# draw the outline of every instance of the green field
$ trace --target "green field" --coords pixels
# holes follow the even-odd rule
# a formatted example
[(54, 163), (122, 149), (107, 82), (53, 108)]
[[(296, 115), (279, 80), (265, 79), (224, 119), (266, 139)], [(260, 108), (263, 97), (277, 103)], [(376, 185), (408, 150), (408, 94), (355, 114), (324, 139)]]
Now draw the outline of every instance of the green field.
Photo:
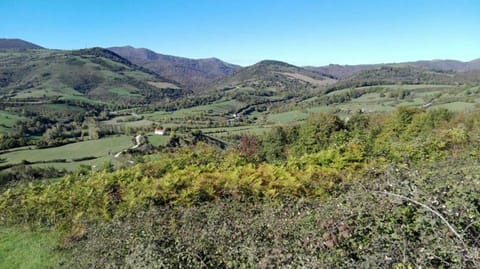
[(53, 167), (56, 169), (64, 169), (69, 172), (73, 172), (77, 170), (82, 165), (86, 166), (91, 167), (92, 170), (99, 170), (106, 164), (110, 163), (116, 166), (122, 163), (113, 156), (103, 156), (92, 160), (88, 160), (75, 162), (64, 162), (40, 163), (29, 165), (37, 168), (44, 168)]
[(26, 110), (38, 113), (84, 113), (86, 109), (76, 106), (69, 105), (67, 104), (41, 104), (39, 105), (26, 105), (24, 106), (25, 110)]
[(179, 87), (171, 83), (167, 82), (149, 82), (147, 83), (158, 88), (163, 89), (169, 88), (174, 89), (178, 89)]
[(311, 113), (331, 113), (335, 112), (335, 108), (332, 106), (313, 106), (315, 107), (310, 107), (306, 110)]
[(66, 100), (81, 101), (86, 103), (99, 104), (106, 104), (106, 102), (98, 100), (91, 99), (85, 96), (81, 95), (71, 95), (67, 96), (63, 96), (59, 99), (62, 100)]
[[(10, 152), (0, 155), (1, 157), (6, 159), (6, 164), (17, 164), (25, 160), (32, 162), (46, 161), (60, 159), (66, 159), (67, 163), (57, 162), (59, 163), (37, 164), (34, 166), (54, 166), (60, 168), (64, 168), (68, 170), (74, 170), (81, 164), (100, 165), (107, 161), (112, 159), (113, 157), (109, 156), (109, 153), (113, 154), (126, 149), (133, 145), (130, 136), (117, 136), (115, 137), (109, 137), (101, 139), (68, 144), (63, 146), (52, 148), (27, 150)], [(94, 160), (76, 162), (72, 162), (72, 158), (91, 157), (90, 156), (98, 158)]]
[(5, 133), (9, 131), (16, 122), (17, 121), (21, 119), (21, 117), (6, 112), (0, 111), (0, 133)]
[(241, 108), (244, 104), (240, 102), (233, 100), (225, 101), (212, 104), (193, 107), (191, 108), (181, 109), (171, 112), (160, 111), (158, 112), (148, 114), (144, 114), (145, 118), (155, 121), (166, 121), (170, 119), (181, 119), (185, 117), (193, 117), (202, 115), (215, 116), (222, 116), (225, 114), (233, 113), (237, 110)]
[(304, 120), (308, 117), (308, 114), (303, 112), (297, 111), (287, 111), (289, 112), (285, 112), (273, 114), (268, 114), (267, 118), (267, 122), (271, 124), (282, 124), (296, 122)]
[(148, 141), (154, 146), (162, 146), (166, 145), (170, 138), (169, 136), (163, 136), (152, 134), (148, 135), (147, 134)]
[[(418, 85), (385, 85), (361, 87), (345, 89), (331, 92), (326, 95), (308, 99), (296, 105), (312, 113), (321, 112), (335, 113), (341, 116), (345, 116), (358, 111), (362, 111), (370, 113), (391, 111), (400, 106), (411, 106), (422, 107), (428, 104), (432, 107), (443, 107), (455, 111), (470, 110), (478, 107), (480, 103), (480, 99), (476, 98), (478, 88), (474, 87), (445, 85), (435, 85), (422, 84)], [(341, 103), (337, 102), (327, 105), (321, 103), (322, 98), (329, 97), (338, 97), (357, 92), (363, 92), (358, 98), (352, 98)]]
[(133, 120), (129, 120), (134, 116), (119, 116), (106, 121), (102, 121), (101, 123), (103, 124), (112, 125), (119, 125), (131, 127), (144, 127), (151, 126), (154, 122), (150, 120), (143, 119)]
[(202, 132), (209, 135), (214, 137), (221, 138), (234, 135), (240, 135), (245, 134), (258, 135), (262, 134), (271, 129), (271, 126), (248, 125), (244, 126), (228, 127), (209, 128), (201, 129)]
[(109, 92), (113, 93), (120, 96), (140, 97), (142, 96), (140, 94), (136, 94), (132, 93), (127, 89), (123, 88), (112, 88), (114, 89), (110, 89)]
[(0, 268), (7, 269), (15, 269), (19, 268), (24, 269), (51, 268), (56, 268), (58, 265), (61, 258), (60, 253), (54, 249), (58, 246), (59, 237), (58, 233), (47, 229), (39, 230), (32, 230), (18, 227), (14, 228), (0, 227)]
[(449, 103), (443, 104), (433, 106), (432, 108), (445, 108), (452, 111), (459, 111), (472, 110), (478, 107), (479, 103), (475, 103), (459, 102), (453, 102)]

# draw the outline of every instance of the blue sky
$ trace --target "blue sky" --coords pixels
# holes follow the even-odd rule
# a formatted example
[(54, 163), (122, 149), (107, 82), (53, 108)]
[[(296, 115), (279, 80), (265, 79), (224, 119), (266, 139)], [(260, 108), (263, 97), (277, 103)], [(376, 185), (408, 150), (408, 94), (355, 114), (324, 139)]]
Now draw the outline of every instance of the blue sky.
[(397, 0), (373, 1), (350, 0), (223, 0), (81, 0), (0, 0), (0, 37), (21, 38), (49, 48), (74, 49), (97, 46), (103, 47), (129, 45), (148, 48), (160, 53), (195, 58), (216, 57), (226, 61), (247, 66), (263, 59), (275, 59), (298, 65), (324, 65), (332, 63), (347, 64), (398, 62), (425, 59), (448, 59), (471, 60), (480, 57), (480, 0)]

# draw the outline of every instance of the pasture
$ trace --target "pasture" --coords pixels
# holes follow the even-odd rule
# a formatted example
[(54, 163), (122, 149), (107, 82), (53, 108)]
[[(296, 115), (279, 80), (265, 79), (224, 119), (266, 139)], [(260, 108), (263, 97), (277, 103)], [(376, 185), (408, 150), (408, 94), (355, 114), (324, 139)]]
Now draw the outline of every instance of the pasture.
[(268, 114), (267, 117), (267, 123), (272, 124), (283, 124), (295, 122), (302, 121), (308, 118), (308, 114), (303, 112), (294, 110), (295, 111), (290, 111), (272, 114)]
[[(398, 106), (406, 106), (427, 107), (431, 108), (440, 107), (446, 108), (455, 111), (470, 110), (480, 106), (480, 100), (474, 96), (479, 87), (444, 85), (429, 85), (421, 84), (419, 85), (390, 85), (370, 86), (344, 89), (328, 93), (328, 95), (307, 99), (297, 105), (309, 112), (332, 112), (341, 115), (353, 113), (359, 111), (370, 113), (377, 112), (386, 112), (395, 110)], [(331, 98), (330, 104), (324, 104), (328, 98)]]
[(16, 122), (22, 118), (18, 116), (13, 114), (7, 113), (9, 112), (0, 111), (0, 133), (6, 133), (11, 130), (11, 129)]
[[(108, 137), (97, 140), (91, 140), (69, 144), (53, 148), (39, 149), (28, 149), (4, 153), (0, 157), (5, 159), (5, 164), (19, 164), (25, 161), (32, 163), (37, 163), (33, 166), (54, 166), (58, 168), (63, 168), (71, 171), (77, 169), (81, 164), (94, 165), (101, 165), (106, 162), (113, 159), (113, 155), (118, 152), (133, 146), (132, 137), (123, 135), (119, 136)], [(95, 159), (77, 162), (73, 159), (85, 158), (87, 157), (94, 157)], [(59, 160), (66, 160), (64, 161), (57, 161)], [(46, 162), (44, 163), (38, 163), (39, 162)]]
[(196, 106), (191, 108), (180, 109), (172, 112), (161, 111), (147, 114), (142, 114), (148, 119), (154, 121), (167, 121), (173, 119), (182, 119), (186, 117), (212, 116), (223, 116), (231, 114), (235, 112), (243, 106), (245, 105), (240, 102), (233, 100), (223, 101), (207, 105)]

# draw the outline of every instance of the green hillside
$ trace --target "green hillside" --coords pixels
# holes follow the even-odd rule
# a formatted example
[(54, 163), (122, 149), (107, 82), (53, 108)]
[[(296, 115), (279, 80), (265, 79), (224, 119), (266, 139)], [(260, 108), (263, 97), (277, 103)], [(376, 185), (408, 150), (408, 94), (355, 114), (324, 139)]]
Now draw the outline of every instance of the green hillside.
[(278, 61), (269, 60), (265, 60), (251, 66), (240, 69), (228, 77), (220, 80), (216, 82), (210, 87), (218, 89), (226, 89), (242, 87), (251, 87), (257, 90), (268, 90), (279, 93), (295, 93), (296, 90), (304, 90), (302, 91), (313, 89), (334, 83), (335, 81), (330, 77), (323, 75), (320, 73)]
[(21, 50), (40, 49), (44, 49), (40, 46), (24, 40), (18, 39), (4, 38), (0, 38), (0, 50)]
[(462, 73), (451, 71), (445, 71), (408, 66), (384, 66), (369, 70), (361, 71), (349, 77), (343, 79), (329, 88), (329, 91), (353, 87), (380, 85), (403, 84), (448, 84), (452, 85), (478, 83), (480, 81), (478, 76), (474, 76), (480, 72)]
[(28, 103), (32, 104), (52, 102), (58, 100), (68, 100), (95, 103), (99, 102), (120, 104), (131, 104), (154, 103), (167, 99), (180, 97), (186, 93), (173, 83), (163, 79), (154, 73), (133, 64), (110, 51), (98, 48), (73, 51), (45, 50), (32, 50), (24, 51), (8, 50), (0, 51), (0, 93), (3, 104), (14, 104)]

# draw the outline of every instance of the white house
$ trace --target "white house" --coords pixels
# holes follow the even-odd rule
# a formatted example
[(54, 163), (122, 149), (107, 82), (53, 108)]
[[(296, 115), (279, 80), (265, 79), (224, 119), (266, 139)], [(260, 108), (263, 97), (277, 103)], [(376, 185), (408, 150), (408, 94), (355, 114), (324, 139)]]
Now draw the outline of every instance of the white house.
[(163, 129), (157, 128), (154, 130), (154, 134), (159, 135), (163, 135), (161, 136), (165, 135), (165, 130)]

